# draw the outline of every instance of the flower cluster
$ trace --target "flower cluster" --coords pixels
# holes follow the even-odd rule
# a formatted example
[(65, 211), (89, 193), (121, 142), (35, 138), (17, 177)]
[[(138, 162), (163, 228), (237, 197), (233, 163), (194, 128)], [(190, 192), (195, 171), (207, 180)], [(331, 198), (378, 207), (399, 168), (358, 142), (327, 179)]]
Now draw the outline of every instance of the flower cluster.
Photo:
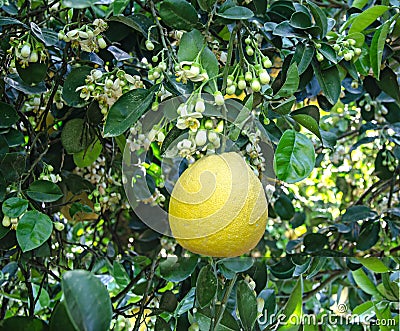
[[(345, 35), (340, 35), (342, 36), (338, 36), (337, 40), (335, 42), (332, 46), (336, 53), (339, 57), (343, 57), (346, 61), (350, 61), (354, 58), (359, 56), (362, 52), (362, 49), (356, 46), (357, 42), (353, 39)], [(319, 62), (323, 61), (323, 56), (321, 53), (317, 52), (317, 58)], [(316, 43), (316, 48), (321, 48), (321, 44)]]
[(86, 85), (78, 87), (75, 91), (80, 91), (80, 97), (85, 100), (94, 100), (98, 101), (99, 106), (103, 115), (106, 115), (110, 107), (125, 93), (131, 90), (145, 87), (140, 76), (127, 74), (125, 71), (118, 69), (112, 72), (104, 72), (94, 68), (85, 80)]
[(382, 153), (382, 158), (383, 158), (382, 162), (382, 166), (387, 167), (387, 168), (390, 172), (394, 172), (396, 167), (397, 163), (396, 159), (392, 152), (388, 150), (384, 150)]
[(10, 54), (14, 54), (14, 60), (20, 64), (23, 69), (29, 66), (29, 63), (45, 62), (48, 56), (45, 47), (43, 43), (39, 41), (28, 32), (19, 38), (15, 37), (10, 37), (10, 43), (11, 47), (6, 51)]
[(208, 81), (209, 77), (206, 70), (201, 65), (198, 60), (193, 61), (183, 61), (175, 66), (176, 76), (177, 76), (176, 81), (186, 84), (188, 80), (195, 82), (201, 82)]
[(267, 86), (270, 82), (271, 78), (267, 70), (272, 67), (272, 62), (268, 57), (262, 54), (258, 47), (258, 42), (249, 37), (245, 39), (246, 48), (245, 49), (247, 55), (251, 58), (253, 63), (251, 63), (244, 57), (245, 69), (240, 65), (236, 65), (233, 71), (227, 78), (227, 85), (226, 92), (229, 96), (235, 94), (240, 95), (248, 86), (254, 92), (260, 92), (263, 86)]
[(73, 29), (66, 32), (66, 27), (58, 33), (58, 38), (66, 42), (71, 42), (72, 47), (78, 48), (80, 47), (83, 51), (90, 52), (96, 52), (107, 47), (107, 44), (101, 33), (107, 30), (108, 26), (104, 20), (100, 19), (95, 19), (93, 23), (84, 25), (82, 27)]
[[(27, 96), (27, 100), (24, 104), (24, 111), (27, 112), (32, 111), (36, 113), (40, 113), (45, 110), (49, 101), (51, 93), (51, 91), (47, 91), (47, 92), (40, 94), (31, 94)], [(53, 99), (53, 101), (57, 109), (61, 109), (64, 107), (64, 103), (62, 99), (62, 87), (59, 87), (55, 93)]]
[(261, 133), (257, 128), (256, 132), (248, 134), (249, 142), (246, 146), (245, 151), (250, 160), (250, 165), (253, 169), (253, 171), (258, 177), (260, 174), (260, 172), (264, 172), (266, 168), (265, 159), (262, 154), (260, 145), (259, 144)]

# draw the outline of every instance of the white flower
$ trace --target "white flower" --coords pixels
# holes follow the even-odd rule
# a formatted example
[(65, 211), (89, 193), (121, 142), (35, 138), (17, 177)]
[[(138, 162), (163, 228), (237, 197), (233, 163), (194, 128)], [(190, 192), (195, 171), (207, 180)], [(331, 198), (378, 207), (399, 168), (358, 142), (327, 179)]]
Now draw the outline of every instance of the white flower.
[(196, 145), (198, 146), (202, 146), (206, 144), (207, 140), (207, 131), (205, 130), (199, 130), (196, 135), (195, 140)]
[(188, 128), (195, 133), (200, 126), (200, 123), (197, 118), (202, 118), (202, 114), (198, 112), (191, 113), (182, 115), (183, 111), (178, 119), (176, 127), (177, 127), (182, 130)]
[(199, 98), (196, 103), (195, 107), (195, 111), (198, 112), (203, 113), (205, 110), (205, 104), (203, 99)]

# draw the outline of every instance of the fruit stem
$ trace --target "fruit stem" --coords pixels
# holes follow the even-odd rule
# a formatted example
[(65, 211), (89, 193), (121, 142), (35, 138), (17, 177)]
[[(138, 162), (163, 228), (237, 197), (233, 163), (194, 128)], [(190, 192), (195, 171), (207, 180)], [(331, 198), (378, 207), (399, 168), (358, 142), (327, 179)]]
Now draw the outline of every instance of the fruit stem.
[(227, 289), (221, 302), (221, 305), (216, 317), (216, 321), (215, 325), (211, 331), (217, 330), (221, 321), (222, 317), (226, 307), (230, 294), (232, 290), (237, 279), (237, 275), (236, 272), (234, 276), (231, 280)]

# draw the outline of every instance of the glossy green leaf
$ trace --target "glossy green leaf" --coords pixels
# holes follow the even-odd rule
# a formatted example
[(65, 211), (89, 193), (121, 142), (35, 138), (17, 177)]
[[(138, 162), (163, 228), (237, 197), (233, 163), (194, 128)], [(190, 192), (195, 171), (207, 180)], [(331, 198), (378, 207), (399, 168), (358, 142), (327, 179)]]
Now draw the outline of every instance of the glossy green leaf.
[(42, 63), (38, 62), (34, 63), (30, 63), (26, 68), (22, 68), (22, 67), (17, 61), (16, 66), (16, 68), (19, 75), (22, 80), (29, 85), (34, 84), (32, 85), (37, 84), (45, 79), (47, 71), (48, 65), (47, 67), (47, 63)]
[(3, 331), (40, 331), (47, 331), (49, 330), (47, 325), (44, 321), (39, 319), (26, 316), (14, 316), (0, 321), (0, 330)]
[(165, 24), (173, 28), (178, 29), (189, 31), (197, 25), (198, 19), (197, 13), (194, 7), (188, 2), (184, 0), (166, 0), (161, 2), (159, 12), (160, 16)]
[(285, 82), (278, 92), (276, 94), (277, 97), (287, 97), (291, 96), (297, 91), (299, 84), (299, 75), (298, 68), (296, 63), (292, 63), (289, 68), (287, 74)]
[(303, 284), (303, 279), (301, 275), (298, 279), (294, 288), (291, 292), (290, 296), (283, 309), (282, 313), (285, 317), (284, 322), (278, 329), (280, 331), (286, 330), (290, 330), (298, 325), (297, 323), (300, 323), (302, 314), (302, 306)]
[(200, 308), (204, 308), (211, 304), (215, 297), (217, 292), (218, 281), (210, 265), (203, 267), (200, 271), (197, 278), (196, 285), (196, 300)]
[(104, 331), (109, 330), (112, 317), (112, 306), (108, 291), (99, 278), (90, 272), (85, 270), (68, 271), (63, 275), (61, 283), (66, 309), (72, 323), (77, 330), (94, 331)]
[(254, 263), (254, 260), (250, 257), (235, 257), (231, 258), (225, 258), (220, 260), (219, 262), (226, 268), (230, 270), (239, 273), (237, 272), (242, 272), (246, 271), (252, 267)]
[(326, 36), (326, 35), (328, 31), (328, 21), (326, 15), (322, 9), (316, 4), (310, 1), (307, 1), (316, 24), (321, 30), (322, 32), (321, 39)]
[(289, 114), (292, 108), (296, 101), (296, 97), (295, 96), (291, 96), (286, 100), (276, 105), (271, 103), (272, 109), (275, 112), (281, 115), (285, 115)]
[(368, 0), (354, 0), (352, 4), (352, 7), (356, 8), (361, 9), (368, 3)]
[(114, 260), (113, 265), (112, 273), (115, 280), (119, 287), (120, 286), (122, 288), (126, 287), (129, 283), (130, 281), (129, 276), (124, 267), (120, 262)]
[(327, 69), (322, 69), (319, 63), (313, 61), (312, 63), (316, 77), (323, 92), (329, 102), (334, 105), (338, 100), (340, 95), (341, 89), (341, 82), (339, 72), (336, 66), (333, 66)]
[(63, 0), (62, 2), (65, 7), (72, 8), (81, 9), (90, 7), (97, 1), (95, 0)]
[(37, 180), (31, 184), (26, 192), (29, 197), (34, 200), (40, 202), (52, 202), (56, 201), (61, 198), (63, 194), (59, 186), (52, 182), (47, 180)]
[[(211, 312), (210, 308), (206, 308), (202, 309), (197, 309), (194, 315), (194, 319), (198, 324), (201, 330), (210, 330), (211, 318), (215, 318), (214, 314)], [(225, 309), (218, 327), (214, 331), (239, 331), (241, 330), (237, 322), (233, 316)], [(218, 305), (216, 308), (219, 309)]]
[(77, 331), (73, 325), (67, 313), (64, 301), (61, 301), (54, 309), (50, 319), (49, 326), (49, 331)]
[(351, 34), (355, 32), (362, 32), (379, 17), (389, 9), (389, 7), (387, 6), (381, 5), (377, 5), (369, 8), (364, 11), (356, 16), (356, 17), (353, 21), (351, 26), (347, 34)]
[(293, 130), (285, 131), (280, 140), (274, 156), (274, 168), (277, 178), (288, 183), (295, 183), (309, 176), (309, 175), (314, 168), (315, 162), (315, 153), (313, 144), (306, 136)]
[(256, 321), (257, 317), (257, 303), (255, 294), (246, 281), (238, 281), (236, 290), (237, 298), (237, 303), (238, 315), (242, 323), (244, 330), (249, 331), (253, 330), (253, 327)]
[[(390, 326), (389, 324), (389, 320), (390, 321), (396, 321), (396, 319), (393, 318), (390, 305), (391, 304), (387, 303), (382, 306), (384, 307), (377, 305), (379, 304), (374, 304), (374, 309), (376, 316), (379, 321), (381, 321), (380, 325), (379, 326), (380, 331), (392, 331), (396, 328), (398, 329), (399, 325), (398, 318), (397, 319), (397, 322), (394, 329), (394, 326), (392, 323), (394, 322), (390, 322)], [(387, 321), (388, 322), (382, 322), (383, 321)]]
[(19, 118), (18, 114), (12, 106), (6, 103), (2, 102), (0, 102), (0, 128), (7, 128), (11, 126), (16, 123)]
[(378, 295), (379, 297), (379, 293), (376, 288), (375, 284), (371, 281), (361, 267), (358, 269), (352, 272), (352, 273), (354, 280), (360, 289), (361, 289), (366, 293), (370, 294), (371, 295)]
[(129, 0), (115, 0), (113, 3), (113, 11), (114, 15), (117, 15), (122, 14), (129, 3)]
[(370, 270), (376, 273), (384, 273), (389, 271), (389, 269), (381, 260), (381, 259), (374, 257), (367, 257), (363, 258), (358, 258), (357, 260), (364, 266)]
[(78, 153), (86, 149), (91, 142), (93, 138), (92, 137), (91, 131), (89, 127), (83, 119), (78, 118), (74, 118), (66, 123), (62, 131), (61, 136), (61, 141), (63, 146), (68, 154), (73, 154)]
[(108, 113), (104, 127), (104, 137), (114, 137), (123, 133), (138, 121), (142, 115), (148, 111), (153, 100), (154, 96), (154, 89), (136, 89), (130, 91), (123, 95), (113, 104)]
[(198, 258), (194, 256), (192, 257), (183, 257), (175, 258), (171, 257), (164, 260), (160, 262), (159, 266), (161, 275), (164, 279), (175, 282), (179, 282), (189, 277), (192, 273), (196, 267), (198, 262)]
[(300, 114), (296, 115), (291, 115), (291, 116), (296, 122), (300, 124), (311, 132), (314, 133), (322, 142), (322, 139), (320, 131), (319, 126), (315, 119), (309, 115), (305, 114)]
[(325, 235), (318, 233), (309, 233), (304, 237), (303, 241), (304, 247), (305, 245), (305, 250), (307, 253), (311, 253), (321, 251), (327, 244), (328, 246), (328, 239)]
[(380, 79), (377, 83), (380, 89), (393, 98), (397, 101), (400, 102), (400, 91), (399, 84), (397, 80), (397, 76), (393, 70), (389, 67), (385, 67), (380, 73)]
[(290, 25), (295, 28), (302, 29), (307, 29), (313, 26), (310, 16), (303, 12), (296, 12), (294, 13), (293, 13), (290, 19)]
[(254, 14), (251, 10), (245, 7), (239, 6), (233, 6), (221, 12), (218, 12), (217, 15), (223, 18), (235, 20), (246, 19), (253, 18)]
[(313, 46), (307, 45), (301, 42), (297, 42), (296, 49), (292, 59), (292, 62), (296, 62), (298, 67), (298, 71), (299, 75), (303, 74), (309, 66), (311, 62), (314, 55), (315, 50)]
[(43, 29), (39, 27), (36, 23), (32, 22), (30, 24), (31, 30), (36, 37), (40, 40), (47, 46), (54, 46), (58, 41), (58, 33), (50, 29), (43, 28)]
[(376, 212), (372, 211), (369, 207), (362, 205), (357, 205), (348, 208), (345, 213), (342, 217), (342, 221), (345, 222), (353, 222), (361, 220), (364, 220), (368, 218), (373, 218), (377, 216)]
[(283, 220), (291, 220), (295, 213), (295, 210), (291, 200), (285, 195), (281, 194), (274, 204), (274, 209), (277, 215)]
[(44, 82), (42, 81), (39, 83), (35, 85), (31, 85), (23, 81), (19, 76), (15, 74), (11, 74), (4, 78), (4, 82), (9, 85), (13, 88), (26, 94), (39, 94), (47, 92), (47, 88)]
[(362, 227), (359, 235), (356, 242), (356, 248), (359, 250), (367, 250), (374, 246), (378, 241), (379, 239), (379, 233), (381, 228), (379, 222), (369, 221), (371, 222), (365, 222)]
[(50, 236), (53, 229), (53, 224), (49, 217), (46, 215), (37, 211), (27, 211), (21, 218), (18, 222), (16, 233), (18, 243), (21, 248), (23, 252), (29, 251), (39, 247), (40, 246), (49, 239)]
[(76, 165), (81, 168), (87, 167), (94, 163), (97, 159), (101, 153), (102, 149), (102, 145), (99, 139), (97, 139), (89, 145), (86, 150), (73, 154), (73, 158)]
[(3, 202), (2, 206), (2, 210), (3, 214), (11, 218), (15, 218), (19, 217), (27, 210), (28, 206), (28, 201), (24, 199), (16, 197), (12, 197)]
[(82, 86), (86, 85), (85, 79), (91, 72), (92, 68), (87, 66), (82, 66), (80, 67), (76, 67), (72, 69), (65, 80), (62, 91), (62, 97), (65, 102), (68, 106), (75, 107), (81, 107), (89, 103), (80, 97), (80, 91), (76, 91), (76, 89)]
[(337, 64), (337, 57), (336, 53), (330, 45), (323, 43), (321, 43), (321, 48), (318, 50), (325, 58), (333, 63)]
[(390, 26), (390, 21), (388, 21), (375, 31), (371, 44), (370, 49), (370, 63), (375, 76), (379, 81), (380, 75), (380, 70), (382, 61), (383, 51)]
[(348, 35), (347, 38), (348, 39), (352, 39), (356, 41), (355, 47), (360, 47), (360, 49), (363, 45), (365, 40), (365, 35), (362, 33), (358, 32), (354, 32), (354, 33)]
[(207, 12), (211, 12), (213, 7), (216, 2), (216, 0), (197, 0), (197, 2), (199, 6), (201, 9), (202, 10)]
[[(109, 18), (109, 21), (122, 23), (123, 24), (141, 33), (144, 37), (148, 38), (148, 31), (150, 27), (151, 27), (153, 23), (152, 22), (149, 18), (144, 15), (138, 13), (130, 16), (113, 16)], [(153, 29), (152, 28), (150, 36), (150, 39), (154, 41), (153, 36), (154, 35), (156, 35), (155, 31), (157, 30)]]

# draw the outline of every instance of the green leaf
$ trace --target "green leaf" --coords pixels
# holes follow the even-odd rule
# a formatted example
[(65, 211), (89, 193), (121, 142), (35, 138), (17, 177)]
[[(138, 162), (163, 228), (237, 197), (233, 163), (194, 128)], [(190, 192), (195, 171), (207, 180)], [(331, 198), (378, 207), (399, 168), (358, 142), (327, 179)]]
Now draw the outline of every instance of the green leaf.
[(389, 9), (389, 7), (387, 6), (381, 5), (377, 5), (369, 8), (364, 11), (356, 16), (352, 23), (352, 24), (347, 34), (351, 34), (355, 32), (362, 32), (379, 17)]
[(283, 321), (285, 325), (281, 325), (278, 329), (279, 331), (288, 330), (292, 329), (293, 327), (298, 325), (297, 323), (301, 322), (302, 310), (303, 281), (302, 276), (300, 276), (294, 288), (291, 293), (289, 298), (284, 307), (282, 313), (285, 318)]
[[(153, 23), (152, 22), (149, 18), (142, 14), (138, 13), (130, 16), (114, 16), (109, 18), (109, 21), (122, 23), (123, 24), (139, 32), (145, 37), (147, 38), (149, 29)], [(152, 37), (152, 35), (156, 35), (155, 30), (155, 29), (150, 30), (152, 31), (149, 38), (154, 41), (155, 41)]]
[(322, 42), (321, 47), (318, 51), (328, 60), (336, 64), (337, 62), (337, 57), (336, 53), (333, 48), (330, 45), (323, 43)]
[(12, 197), (3, 202), (2, 209), (3, 214), (11, 218), (15, 218), (19, 217), (27, 210), (28, 206), (28, 202), (27, 200), (16, 197)]
[(363, 45), (365, 40), (365, 36), (364, 34), (359, 32), (354, 32), (356, 33), (349, 34), (346, 39), (352, 39), (356, 41), (355, 47), (360, 47), (360, 49)]
[(25, 27), (27, 26), (20, 21), (14, 18), (10, 17), (0, 17), (0, 26), (11, 25), (22, 25)]
[(4, 227), (0, 222), (0, 240), (5, 237), (6, 237), (9, 232), (10, 232), (11, 228), (9, 227)]
[(244, 330), (248, 331), (252, 330), (254, 325), (257, 318), (257, 303), (255, 294), (246, 281), (238, 281), (236, 290), (237, 296), (237, 303), (238, 315), (242, 323)]
[(366, 293), (372, 295), (376, 295), (380, 296), (380, 295), (375, 285), (368, 277), (365, 273), (362, 268), (352, 271), (352, 273), (354, 280), (361, 290), (362, 290)]
[(82, 9), (90, 7), (97, 1), (95, 0), (63, 0), (62, 2), (65, 7), (71, 8)]
[(73, 154), (78, 153), (82, 151), (87, 148), (87, 146), (91, 143), (92, 139), (91, 129), (87, 126), (84, 120), (80, 118), (74, 118), (66, 123), (62, 131), (61, 136), (61, 141), (63, 146), (68, 154)]
[[(210, 308), (206, 308), (202, 309), (197, 309), (194, 315), (194, 320), (199, 324), (200, 330), (210, 330), (211, 318), (215, 318), (214, 314), (211, 312)], [(219, 327), (214, 330), (216, 331), (239, 331), (241, 330), (237, 322), (233, 316), (225, 309), (220, 322)], [(216, 309), (220, 309), (217, 305)]]
[(250, 257), (235, 257), (233, 258), (225, 258), (220, 260), (219, 262), (226, 268), (237, 273), (246, 271), (252, 267), (254, 263), (254, 260)]
[(19, 118), (18, 114), (12, 106), (6, 103), (2, 102), (0, 102), (0, 128), (6, 128), (10, 127), (15, 124), (18, 120)]
[(304, 247), (305, 245), (305, 250), (307, 253), (311, 253), (321, 251), (327, 244), (328, 246), (328, 239), (325, 235), (318, 233), (309, 233), (304, 237), (303, 241)]
[[(382, 322), (379, 325), (379, 329), (382, 331), (392, 331), (396, 329), (392, 327), (395, 325), (391, 324), (389, 326), (389, 321), (395, 321), (395, 320), (392, 315), (391, 310), (389, 303), (384, 304), (383, 308), (381, 308), (382, 306), (374, 303), (374, 309), (377, 319)], [(399, 326), (398, 319), (397, 317), (396, 330)]]
[(173, 28), (183, 30), (189, 31), (197, 25), (198, 21), (197, 11), (195, 9), (190, 3), (184, 0), (166, 0), (161, 2), (160, 7), (159, 13), (162, 20), (165, 24)]
[(221, 17), (223, 18), (235, 20), (248, 19), (253, 17), (254, 13), (249, 9), (245, 7), (239, 6), (234, 6), (227, 9), (217, 13), (216, 15)]
[(295, 96), (291, 96), (291, 97), (275, 106), (275, 104), (271, 103), (272, 110), (277, 113), (281, 115), (285, 115), (289, 114), (293, 106), (296, 101), (296, 97)]
[(201, 9), (202, 10), (207, 12), (211, 12), (213, 7), (216, 2), (216, 0), (197, 0), (198, 4)]
[(178, 303), (176, 295), (171, 291), (165, 291), (160, 300), (159, 307), (162, 310), (173, 313), (177, 307)]
[(319, 6), (308, 0), (307, 2), (310, 8), (312, 14), (314, 18), (316, 25), (320, 28), (322, 32), (321, 39), (325, 37), (328, 31), (328, 23), (327, 18), (324, 12)]
[(86, 85), (85, 79), (91, 72), (92, 68), (87, 66), (83, 66), (79, 67), (76, 67), (72, 69), (65, 80), (62, 91), (62, 97), (65, 102), (68, 106), (75, 107), (82, 107), (89, 103), (80, 97), (80, 91), (75, 91), (78, 87)]
[(204, 308), (211, 304), (215, 297), (217, 292), (218, 281), (211, 267), (209, 265), (203, 267), (200, 271), (196, 283), (196, 299), (198, 304), (200, 308)]
[(50, 29), (41, 29), (36, 23), (32, 22), (30, 24), (31, 30), (36, 37), (40, 40), (47, 46), (54, 46), (58, 41), (58, 34), (54, 31)]
[(131, 1), (127, 0), (115, 0), (113, 3), (113, 14), (116, 15), (122, 14), (129, 3)]
[(373, 257), (367, 257), (365, 258), (357, 258), (358, 261), (364, 266), (370, 270), (376, 273), (384, 273), (389, 271), (390, 270), (379, 258)]
[(219, 66), (218, 61), (214, 53), (207, 47), (205, 47), (202, 52), (200, 57), (200, 61), (203, 68), (206, 70), (208, 75), (210, 79), (215, 78), (218, 74), (219, 70)]
[(298, 71), (299, 75), (303, 74), (309, 66), (311, 62), (314, 55), (315, 50), (313, 46), (307, 45), (301, 42), (297, 42), (296, 49), (292, 59), (292, 62), (296, 62), (298, 67)]
[(34, 85), (39, 83), (45, 79), (47, 71), (48, 66), (47, 63), (42, 63), (38, 62), (34, 63), (30, 63), (26, 68), (22, 68), (22, 67), (17, 61), (16, 63), (16, 68), (19, 75), (22, 80), (26, 83), (30, 85)]
[(63, 276), (61, 283), (67, 312), (72, 322), (77, 330), (94, 331), (104, 331), (109, 330), (112, 317), (112, 307), (110, 298), (107, 290), (98, 277), (88, 271), (82, 270), (67, 271)]
[(21, 218), (18, 222), (16, 233), (18, 243), (21, 248), (23, 252), (29, 251), (39, 247), (40, 246), (49, 239), (50, 236), (53, 229), (53, 224), (48, 216), (44, 214), (37, 211), (27, 211)]
[(345, 222), (355, 222), (360, 220), (364, 220), (368, 218), (373, 218), (377, 216), (377, 214), (368, 207), (366, 206), (361, 205), (357, 205), (348, 208), (345, 213), (342, 217), (342, 221)]
[(279, 217), (283, 220), (291, 220), (295, 213), (295, 210), (291, 200), (285, 195), (281, 194), (274, 204), (274, 210)]
[(60, 301), (57, 305), (53, 311), (49, 324), (49, 331), (77, 331), (73, 325), (67, 313), (64, 301)]
[(379, 222), (375, 222), (371, 221), (373, 222), (365, 222), (362, 227), (356, 243), (356, 248), (359, 250), (367, 250), (372, 247), (378, 242), (379, 238), (379, 233), (381, 228)]
[(126, 271), (123, 265), (119, 262), (115, 260), (113, 262), (113, 269), (112, 274), (117, 284), (122, 288), (126, 287), (129, 283), (130, 281), (129, 276)]
[(352, 7), (356, 8), (361, 9), (368, 3), (368, 0), (354, 0), (352, 6)]
[(295, 121), (303, 126), (311, 132), (314, 133), (322, 142), (322, 139), (320, 131), (319, 126), (315, 119), (309, 115), (305, 114), (300, 114), (296, 115), (291, 115), (291, 116)]
[(32, 183), (29, 187), (26, 192), (29, 197), (34, 200), (40, 202), (52, 202), (56, 201), (61, 198), (63, 194), (59, 186), (50, 181), (44, 180), (37, 180)]
[(313, 61), (312, 63), (315, 74), (317, 78), (319, 84), (323, 92), (330, 103), (334, 105), (338, 100), (340, 95), (341, 89), (341, 83), (340, 78), (339, 71), (335, 65), (327, 69), (322, 69), (319, 63)]
[(141, 89), (141, 88), (130, 91), (121, 96), (113, 105), (110, 109), (107, 116), (104, 127), (104, 137), (114, 137), (123, 133), (138, 121), (142, 115), (148, 111), (153, 100), (154, 96), (154, 87), (151, 89)]
[(311, 17), (304, 12), (302, 12), (298, 11), (298, 12), (293, 13), (290, 19), (290, 25), (295, 28), (302, 29), (307, 29), (313, 26), (312, 25)]
[(5, 331), (14, 331), (12, 330), (19, 331), (47, 331), (48, 327), (46, 323), (42, 320), (25, 316), (14, 316), (0, 321), (0, 330)]
[(291, 96), (297, 91), (299, 84), (299, 74), (298, 70), (297, 65), (296, 63), (292, 63), (289, 68), (287, 74), (287, 76), (285, 82), (278, 92), (276, 93), (276, 97), (287, 97)]
[(285, 131), (280, 140), (274, 156), (274, 168), (277, 178), (288, 183), (295, 183), (309, 176), (309, 175), (314, 168), (315, 162), (315, 153), (313, 144), (306, 136), (293, 130)]
[(177, 258), (171, 257), (161, 261), (159, 265), (161, 277), (169, 281), (175, 282), (179, 282), (189, 277), (192, 273), (196, 267), (198, 262), (198, 258), (194, 256), (189, 258), (185, 257), (181, 257)]
[(383, 51), (390, 26), (391, 21), (388, 21), (375, 31), (371, 44), (370, 49), (370, 62), (375, 76), (379, 81), (380, 74), (380, 70), (382, 61)]
[(393, 98), (397, 101), (400, 102), (400, 90), (396, 75), (394, 71), (389, 67), (385, 67), (380, 73), (380, 79), (377, 83), (380, 89)]
[(35, 85), (31, 85), (23, 81), (19, 76), (15, 74), (11, 74), (4, 78), (4, 82), (9, 85), (13, 88), (26, 94), (39, 94), (47, 92), (47, 88), (44, 82), (43, 81)]
[(94, 163), (97, 159), (101, 153), (102, 149), (102, 145), (99, 139), (96, 139), (94, 142), (89, 145), (87, 149), (78, 153), (73, 154), (73, 158), (76, 165), (81, 168), (87, 167)]

